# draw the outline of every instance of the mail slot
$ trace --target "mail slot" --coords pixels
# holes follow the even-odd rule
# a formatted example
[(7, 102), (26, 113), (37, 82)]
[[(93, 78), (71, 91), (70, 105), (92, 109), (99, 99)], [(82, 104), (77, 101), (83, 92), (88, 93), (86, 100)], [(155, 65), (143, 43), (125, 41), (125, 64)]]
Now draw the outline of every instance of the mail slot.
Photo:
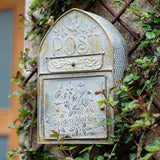
[(98, 102), (99, 101), (104, 99), (103, 94), (95, 95), (95, 92), (105, 90), (107, 96), (110, 96), (114, 98), (114, 93), (110, 94), (109, 90), (114, 84), (118, 80), (123, 76), (123, 72), (127, 65), (127, 52), (126, 45), (123, 38), (114, 26), (109, 22), (100, 16), (78, 9), (72, 9), (61, 16), (50, 28), (48, 32), (42, 41), (39, 52), (38, 89), (38, 142), (41, 143), (54, 144), (58, 143), (56, 138), (53, 138), (52, 134), (52, 130), (58, 130), (61, 137), (69, 134), (69, 138), (65, 138), (63, 143), (70, 144), (107, 144), (112, 143), (109, 137), (114, 133), (114, 126), (98, 125), (103, 122), (108, 118), (114, 118), (114, 111), (108, 106), (99, 107)]

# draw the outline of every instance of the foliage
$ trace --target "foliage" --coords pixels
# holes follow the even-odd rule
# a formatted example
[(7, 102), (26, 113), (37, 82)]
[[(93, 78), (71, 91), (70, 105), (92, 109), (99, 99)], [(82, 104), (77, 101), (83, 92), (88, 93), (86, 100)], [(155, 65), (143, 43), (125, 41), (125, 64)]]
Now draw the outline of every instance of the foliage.
[[(125, 77), (118, 81), (116, 85), (109, 91), (112, 92), (118, 89), (117, 94), (120, 99), (116, 101), (112, 98), (106, 96), (105, 91), (98, 91), (94, 94), (103, 94), (105, 99), (99, 102), (100, 107), (103, 103), (104, 104), (112, 108), (115, 112), (115, 119), (106, 119), (106, 121), (97, 125), (115, 125), (115, 134), (110, 137), (113, 140), (114, 144), (107, 149), (102, 145), (93, 145), (83, 148), (80, 152), (78, 157), (74, 157), (72, 152), (77, 146), (64, 146), (63, 144), (64, 138), (69, 138), (69, 135), (59, 137), (59, 131), (52, 130), (53, 134), (51, 136), (57, 138), (59, 145), (56, 149), (63, 152), (66, 156), (66, 160), (89, 160), (91, 152), (94, 147), (98, 147), (99, 152), (94, 156), (94, 160), (114, 159), (117, 160), (122, 158), (121, 152), (124, 148), (126, 149), (125, 156), (130, 160), (149, 160), (156, 152), (160, 151), (160, 141), (157, 139), (154, 144), (145, 145), (145, 135), (150, 131), (154, 131), (158, 138), (160, 137), (160, 132), (157, 128), (160, 118), (160, 114), (152, 112), (153, 103), (156, 92), (156, 87), (159, 86), (160, 58), (160, 16), (157, 12), (157, 9), (160, 5), (160, 0), (158, 0), (155, 6), (149, 12), (144, 12), (140, 3), (140, 1), (133, 3), (129, 6), (127, 5), (127, 0), (114, 0), (113, 5), (128, 6), (128, 12), (135, 14), (138, 18), (131, 20), (134, 22), (139, 22), (141, 28), (145, 30), (146, 39), (142, 41), (139, 47), (141, 49), (147, 46), (151, 48), (154, 52), (154, 55), (150, 55), (146, 52), (139, 58), (135, 60), (133, 64), (130, 65), (126, 72)], [(15, 148), (7, 153), (7, 157), (11, 160), (18, 155), (22, 155), (22, 159), (34, 160), (43, 159), (53, 159), (54, 157), (52, 153), (44, 150), (44, 145), (41, 145), (37, 150), (33, 149), (32, 142), (32, 138), (33, 128), (36, 127), (36, 110), (37, 108), (36, 99), (37, 86), (36, 88), (37, 79), (29, 81), (26, 88), (25, 77), (18, 71), (16, 76), (11, 76), (11, 82), (16, 84), (22, 89), (19, 91), (14, 91), (9, 97), (19, 96), (19, 102), (24, 105), (19, 110), (19, 117), (15, 120), (14, 124), (9, 127), (11, 129), (15, 129), (18, 135), (24, 137), (20, 144), (20, 149)], [(25, 19), (26, 25), (24, 26), (32, 28), (25, 38), (26, 39), (30, 38), (31, 41), (40, 39), (44, 36), (48, 29), (50, 24), (47, 23), (50, 16), (55, 20), (64, 12), (73, 7), (73, 1), (69, 0), (34, 0), (30, 8), (30, 13), (28, 19), (22, 14), (20, 20), (22, 23)], [(37, 72), (37, 57), (33, 58), (28, 57), (30, 49), (26, 48), (24, 53), (21, 54), (19, 67), (25, 69), (30, 72)], [(37, 11), (40, 16), (39, 19), (34, 15)], [(121, 106), (117, 109), (116, 105)], [(34, 102), (33, 107), (31, 102)], [(20, 27), (25, 25), (23, 23)], [(82, 3), (80, 0), (77, 2)]]
[[(23, 22), (25, 19), (26, 23), (25, 26), (30, 27), (32, 27), (31, 28), (30, 32), (26, 35), (25, 39), (27, 39), (30, 37), (31, 37), (31, 41), (36, 40), (37, 40), (43, 37), (49, 28), (50, 25), (47, 23), (49, 18), (50, 17), (52, 16), (54, 21), (66, 11), (70, 9), (71, 9), (72, 3), (73, 0), (34, 0), (31, 6), (30, 7), (31, 12), (30, 13), (28, 18), (27, 18), (23, 15), (21, 15), (20, 22)], [(37, 12), (37, 10), (40, 16), (38, 19), (35, 15), (35, 12)], [(24, 24), (23, 23), (20, 27), (24, 26)], [(79, 3), (80, 0), (78, 0)]]

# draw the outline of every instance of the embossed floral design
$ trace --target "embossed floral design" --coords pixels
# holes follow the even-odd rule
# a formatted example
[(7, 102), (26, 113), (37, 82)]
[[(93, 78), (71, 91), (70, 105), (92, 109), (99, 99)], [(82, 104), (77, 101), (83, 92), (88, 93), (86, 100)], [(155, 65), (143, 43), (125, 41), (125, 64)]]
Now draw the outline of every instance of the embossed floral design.
[[(49, 136), (51, 133), (51, 129), (56, 129), (57, 126), (60, 131), (61, 136), (68, 134), (73, 137), (82, 136), (80, 137), (85, 137), (89, 136), (93, 137), (97, 134), (103, 135), (101, 133), (105, 133), (106, 127), (102, 126), (97, 126), (97, 124), (105, 120), (105, 114), (104, 114), (99, 110), (98, 105), (97, 103), (98, 99), (95, 99), (95, 94), (94, 94), (97, 89), (99, 90), (99, 88), (96, 88), (96, 85), (99, 81), (101, 85), (103, 82), (103, 77), (98, 77), (93, 81), (94, 77), (87, 77), (79, 79), (77, 78), (61, 80), (55, 80), (56, 86), (56, 88), (53, 92), (52, 87), (51, 87), (46, 95), (46, 103), (45, 116), (46, 114), (45, 123), (46, 131), (45, 133)], [(49, 85), (53, 84), (51, 80)], [(99, 97), (99, 101), (101, 98), (103, 97)], [(53, 85), (53, 89), (55, 86)]]

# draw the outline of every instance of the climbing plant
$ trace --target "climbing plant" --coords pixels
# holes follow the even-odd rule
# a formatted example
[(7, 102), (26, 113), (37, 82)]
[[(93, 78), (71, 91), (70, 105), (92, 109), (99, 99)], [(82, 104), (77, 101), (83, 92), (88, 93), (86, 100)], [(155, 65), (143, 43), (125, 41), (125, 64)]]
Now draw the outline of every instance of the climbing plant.
[[(160, 5), (160, 0), (158, 0), (151, 10), (147, 12), (143, 11), (140, 1), (132, 3), (128, 6), (127, 4), (127, 0), (114, 0), (113, 5), (127, 6), (128, 7), (127, 11), (132, 13), (138, 17), (131, 21), (135, 23), (140, 23), (140, 27), (145, 30), (146, 39), (140, 42), (139, 49), (143, 49), (145, 47), (149, 47), (153, 52), (152, 56), (145, 50), (143, 50), (140, 56), (131, 64), (130, 64), (125, 73), (125, 76), (120, 79), (114, 87), (110, 89), (110, 92), (114, 92), (118, 89), (117, 95), (119, 96), (119, 100), (115, 100), (105, 94), (105, 91), (98, 91), (94, 94), (103, 94), (104, 98), (99, 103), (99, 105), (104, 104), (112, 108), (115, 112), (115, 119), (106, 119), (106, 121), (98, 125), (108, 125), (115, 124), (115, 133), (111, 137), (114, 143), (114, 144), (109, 147), (102, 145), (93, 145), (85, 147), (81, 150), (79, 155), (76, 157), (72, 154), (72, 150), (77, 146), (64, 146), (63, 141), (65, 137), (59, 137), (59, 132), (53, 130), (53, 136), (57, 137), (59, 144), (58, 150), (63, 152), (66, 156), (66, 160), (89, 160), (91, 152), (94, 156), (93, 159), (96, 160), (113, 159), (117, 160), (122, 159), (125, 157), (130, 160), (148, 160), (154, 157), (156, 152), (160, 151), (160, 132), (158, 128), (158, 125), (160, 121), (160, 108), (155, 101), (156, 90), (159, 85), (160, 59), (160, 15), (157, 10)], [(23, 137), (20, 142), (19, 147), (12, 150), (7, 153), (7, 156), (10, 160), (19, 155), (22, 155), (22, 159), (35, 160), (44, 159), (53, 159), (54, 155), (45, 149), (45, 145), (40, 145), (40, 147), (36, 149), (32, 146), (33, 130), (36, 126), (37, 122), (36, 117), (36, 112), (37, 106), (36, 102), (37, 90), (37, 80), (34, 79), (26, 84), (26, 80), (22, 73), (18, 71), (16, 76), (11, 76), (11, 82), (17, 84), (21, 89), (21, 91), (14, 91), (9, 97), (18, 96), (22, 106), (19, 110), (19, 116), (9, 128), (16, 130), (18, 135)], [(64, 12), (78, 4), (81, 5), (84, 0), (73, 1), (75, 0), (34, 0), (30, 8), (29, 20), (24, 15), (20, 15), (20, 21), (24, 23), (19, 27), (31, 27), (30, 32), (26, 35), (25, 39), (30, 39), (30, 41), (35, 41), (42, 38), (49, 28), (50, 23), (57, 19)], [(23, 68), (27, 71), (34, 73), (37, 71), (37, 58), (30, 58), (29, 55), (30, 49), (26, 48), (19, 59), (19, 67)], [(157, 137), (154, 144), (146, 144), (145, 140), (147, 133), (153, 131)], [(153, 108), (157, 106), (159, 112), (154, 112)], [(95, 156), (91, 151), (96, 148), (97, 151)], [(34, 12), (38, 12), (39, 16), (37, 19)], [(52, 16), (49, 22), (48, 20)]]

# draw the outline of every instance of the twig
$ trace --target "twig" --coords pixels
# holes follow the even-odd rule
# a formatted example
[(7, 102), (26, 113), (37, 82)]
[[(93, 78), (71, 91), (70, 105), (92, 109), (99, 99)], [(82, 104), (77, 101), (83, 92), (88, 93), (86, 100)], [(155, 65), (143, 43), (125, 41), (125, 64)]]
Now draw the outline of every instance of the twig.
[(25, 86), (26, 84), (32, 77), (37, 71), (37, 69), (35, 69), (35, 70), (31, 72), (29, 76), (22, 82), (22, 86)]
[(32, 147), (32, 138), (33, 126), (33, 122), (35, 117), (37, 105), (37, 100), (35, 100), (35, 104), (33, 109), (31, 121), (30, 132), (30, 144)]
[[(110, 154), (110, 155), (115, 152), (115, 151), (117, 147), (118, 143), (115, 143), (113, 148)], [(107, 159), (110, 160), (112, 158), (110, 157)]]
[(141, 152), (143, 148), (144, 138), (145, 133), (144, 131), (141, 135), (138, 146), (137, 153), (137, 157), (138, 159), (141, 155)]
[(64, 149), (62, 144), (63, 144), (62, 140), (59, 144), (59, 145), (61, 148), (63, 153), (68, 157), (70, 157), (70, 156)]

